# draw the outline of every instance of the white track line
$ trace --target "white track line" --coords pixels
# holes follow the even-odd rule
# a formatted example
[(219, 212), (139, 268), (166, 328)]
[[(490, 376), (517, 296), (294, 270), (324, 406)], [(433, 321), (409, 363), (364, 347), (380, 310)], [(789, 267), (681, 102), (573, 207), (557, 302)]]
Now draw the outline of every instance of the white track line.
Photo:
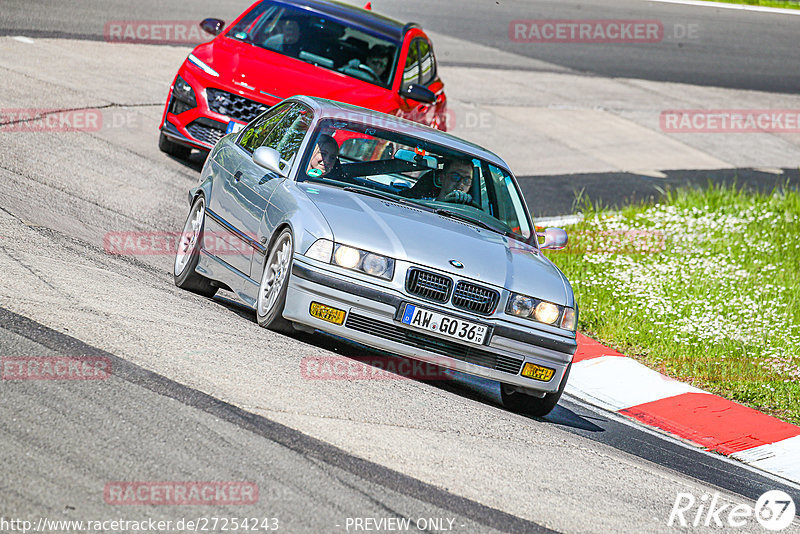
[(723, 9), (732, 9), (758, 12), (775, 14), (800, 15), (800, 10), (749, 5), (743, 4), (731, 4), (719, 2), (710, 2), (694, 0), (646, 0), (652, 2), (686, 5), (704, 7), (713, 7)]
[(733, 458), (758, 468), (778, 475), (800, 483), (800, 435), (774, 443), (760, 446), (733, 454)]
[(23, 36), (14, 36), (13, 39), (23, 43), (29, 44), (33, 44), (34, 40), (30, 38)]

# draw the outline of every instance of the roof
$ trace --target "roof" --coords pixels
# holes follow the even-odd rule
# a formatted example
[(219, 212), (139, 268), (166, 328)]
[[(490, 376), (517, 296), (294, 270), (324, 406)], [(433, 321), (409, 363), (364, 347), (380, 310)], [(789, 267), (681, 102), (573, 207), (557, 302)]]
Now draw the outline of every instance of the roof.
[(414, 23), (404, 23), (392, 18), (359, 7), (333, 0), (273, 0), (277, 3), (308, 11), (346, 23), (346, 25), (358, 27), (393, 39), (400, 42), (409, 28), (419, 26)]
[(336, 118), (345, 118), (350, 121), (381, 125), (380, 128), (406, 134), (462, 152), (468, 153), (493, 164), (509, 169), (508, 164), (501, 158), (492, 152), (480, 146), (442, 131), (398, 117), (341, 102), (315, 97), (300, 95), (288, 99), (302, 102), (311, 107), (317, 116), (332, 116)]

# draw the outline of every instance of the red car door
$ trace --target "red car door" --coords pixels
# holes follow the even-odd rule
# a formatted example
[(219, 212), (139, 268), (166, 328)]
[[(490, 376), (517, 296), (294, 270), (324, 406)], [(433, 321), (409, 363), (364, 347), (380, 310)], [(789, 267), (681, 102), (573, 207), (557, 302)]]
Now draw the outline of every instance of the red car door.
[[(407, 34), (403, 49), (401, 53), (395, 85), (399, 106), (399, 116), (417, 122), (443, 130), (447, 130), (446, 111), (446, 99), (444, 91), (444, 85), (438, 75), (436, 62), (431, 43), (421, 31), (412, 31)], [(419, 101), (403, 96), (410, 84), (415, 84), (429, 89), (435, 95), (435, 99), (432, 103)]]

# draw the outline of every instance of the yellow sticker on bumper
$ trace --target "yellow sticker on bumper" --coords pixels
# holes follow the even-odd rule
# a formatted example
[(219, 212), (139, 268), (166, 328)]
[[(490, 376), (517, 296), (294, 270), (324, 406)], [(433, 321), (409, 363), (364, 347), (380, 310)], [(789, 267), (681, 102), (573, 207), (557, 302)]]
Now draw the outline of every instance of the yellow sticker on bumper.
[(525, 364), (520, 375), (539, 381), (547, 382), (552, 379), (555, 371), (549, 368), (534, 364), (529, 362)]
[(344, 321), (347, 312), (326, 305), (315, 302), (311, 302), (309, 314), (314, 317), (340, 326)]

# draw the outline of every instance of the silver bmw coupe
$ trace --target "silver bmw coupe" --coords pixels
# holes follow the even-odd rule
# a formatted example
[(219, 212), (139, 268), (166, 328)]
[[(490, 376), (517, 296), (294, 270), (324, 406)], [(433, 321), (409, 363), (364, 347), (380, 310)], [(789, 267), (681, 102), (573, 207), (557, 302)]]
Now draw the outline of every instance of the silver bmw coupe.
[(576, 344), (577, 307), (569, 280), (540, 251), (566, 245), (565, 231), (553, 228), (537, 233), (518, 186), (506, 163), (493, 153), (451, 135), (398, 118), (327, 100), (297, 96), (275, 105), (238, 132), (224, 136), (209, 154), (198, 185), (189, 191), (190, 209), (174, 264), (175, 283), (179, 287), (212, 297), (219, 287), (233, 292), (256, 312), (258, 324), (276, 331), (322, 331), (386, 351), (500, 382), (504, 404), (510, 409), (543, 417), (555, 407), (566, 384)]

